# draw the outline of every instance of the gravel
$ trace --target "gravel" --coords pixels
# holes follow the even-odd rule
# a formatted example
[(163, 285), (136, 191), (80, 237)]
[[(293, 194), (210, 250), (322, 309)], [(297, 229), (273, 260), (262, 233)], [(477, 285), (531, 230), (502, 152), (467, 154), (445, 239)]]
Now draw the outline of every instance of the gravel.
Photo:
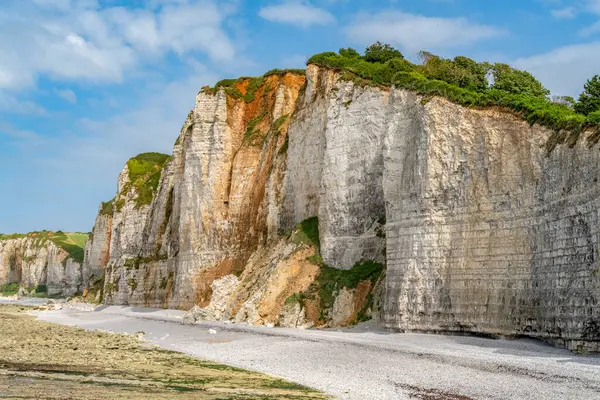
[(267, 373), (319, 389), (341, 399), (418, 399), (429, 400), (512, 399), (600, 399), (600, 358), (581, 356), (531, 340), (496, 340), (470, 337), (388, 333), (379, 329), (364, 326), (354, 329), (326, 330), (300, 330), (280, 328), (255, 327), (224, 323), (203, 323), (191, 326), (181, 325), (183, 312), (174, 310), (159, 310), (123, 307), (103, 307), (90, 311), (80, 311), (77, 307), (55, 311), (44, 311), (37, 314), (40, 319), (52, 322), (83, 327), (91, 330), (98, 329), (128, 333), (144, 332), (145, 339), (164, 348), (183, 352), (193, 356)]

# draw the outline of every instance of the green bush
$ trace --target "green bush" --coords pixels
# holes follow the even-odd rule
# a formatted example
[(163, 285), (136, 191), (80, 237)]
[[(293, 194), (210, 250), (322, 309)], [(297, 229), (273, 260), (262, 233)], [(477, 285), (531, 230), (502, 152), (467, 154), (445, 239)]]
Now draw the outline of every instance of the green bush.
[(314, 217), (307, 219), (300, 223), (297, 228), (298, 230), (298, 235), (303, 242), (305, 238), (309, 243), (310, 243), (315, 245), (318, 249), (320, 246), (318, 221), (318, 217)]
[(48, 291), (48, 289), (46, 285), (38, 285), (35, 289), (35, 293), (38, 294), (43, 293), (47, 293)]
[(591, 113), (587, 115), (586, 119), (586, 123), (590, 125), (600, 125), (600, 108), (599, 110)]
[(339, 50), (339, 54), (347, 58), (360, 58), (362, 57), (355, 49), (351, 48), (342, 48)]
[(544, 98), (550, 94), (550, 91), (543, 86), (535, 77), (528, 72), (515, 69), (506, 64), (498, 63), (493, 65), (491, 70), (493, 75), (494, 83), (492, 87), (496, 89), (505, 91), (509, 93), (526, 95), (528, 96)]
[[(513, 110), (531, 124), (539, 124), (555, 131), (566, 130), (571, 131), (575, 135), (587, 128), (600, 130), (597, 113), (587, 119), (585, 115), (576, 112), (563, 104), (550, 101), (545, 97), (549, 92), (529, 72), (516, 70), (505, 64), (479, 63), (465, 57), (456, 57), (452, 60), (446, 60), (422, 51), (424, 65), (416, 65), (400, 58), (393, 58), (384, 63), (367, 61), (365, 57), (357, 57), (342, 50), (341, 54), (330, 52), (313, 55), (307, 63), (341, 71), (340, 79), (353, 82), (358, 85), (394, 86), (429, 96), (440, 96), (463, 106), (484, 107), (500, 106)], [(487, 81), (487, 75), (490, 71), (494, 77), (494, 84), (490, 87)]]
[(115, 198), (114, 198), (107, 202), (103, 202), (102, 201), (100, 214), (104, 216), (112, 216), (113, 214)]
[(0, 240), (11, 240), (23, 238), (27, 237), (27, 235), (25, 234), (19, 234), (15, 233), (13, 234), (0, 234)]
[[(374, 44), (366, 48), (364, 58), (367, 61), (373, 63), (384, 63), (392, 59), (397, 58), (404, 58), (401, 52), (394, 48), (388, 44), (383, 44), (379, 41)], [(344, 54), (341, 55), (344, 56)]]
[(482, 92), (486, 91), (488, 88), (487, 74), (491, 66), (487, 63), (479, 63), (466, 57), (459, 56), (452, 60), (444, 59), (434, 55), (429, 54), (424, 64), (420, 69), (427, 78), (441, 81), (473, 91)]
[(372, 261), (365, 261), (355, 264), (353, 268), (349, 270), (334, 269), (326, 265), (321, 264), (320, 272), (317, 278), (319, 296), (321, 304), (321, 309), (325, 310), (333, 307), (336, 293), (340, 290), (344, 288), (352, 289), (357, 287), (359, 283), (366, 281), (370, 281), (374, 284), (378, 281), (384, 269), (382, 264)]
[(5, 296), (10, 296), (18, 293), (19, 287), (20, 289), (20, 284), (17, 282), (10, 282), (12, 283), (8, 283), (1, 285), (0, 286), (0, 293)]
[(386, 62), (386, 67), (392, 71), (393, 73), (402, 72), (410, 72), (414, 71), (415, 66), (407, 60), (399, 58), (394, 58)]
[(267, 77), (275, 75), (282, 76), (289, 73), (291, 74), (300, 75), (305, 75), (306, 71), (305, 69), (273, 69), (264, 74), (263, 77)]
[(584, 92), (580, 96), (578, 101), (574, 107), (576, 111), (582, 114), (587, 115), (595, 112), (600, 110), (600, 75), (596, 75), (589, 80), (588, 80), (584, 86)]
[(267, 114), (265, 111), (258, 116), (249, 121), (244, 135), (244, 141), (243, 139), (244, 144), (251, 145), (256, 145), (260, 142), (257, 140), (261, 133), (257, 128), (258, 124), (259, 124), (263, 121)]
[(294, 293), (287, 298), (284, 303), (285, 305), (296, 304), (300, 304), (300, 306), (303, 306), (304, 302), (307, 298), (307, 296), (303, 293)]

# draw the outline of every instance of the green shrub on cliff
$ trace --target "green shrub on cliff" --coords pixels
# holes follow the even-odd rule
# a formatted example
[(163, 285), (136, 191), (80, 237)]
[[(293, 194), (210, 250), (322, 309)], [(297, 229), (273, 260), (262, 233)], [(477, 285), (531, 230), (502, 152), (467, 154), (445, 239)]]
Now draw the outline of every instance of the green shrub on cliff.
[(0, 240), (12, 240), (17, 239), (24, 238), (28, 235), (15, 233), (13, 234), (0, 234)]
[[(224, 79), (216, 83), (214, 87), (205, 87), (201, 90), (206, 93), (215, 94), (222, 88), (227, 94), (235, 99), (242, 100), (247, 103), (251, 103), (256, 98), (256, 94), (261, 87), (265, 84), (266, 78), (276, 75), (281, 76), (288, 74), (303, 75), (305, 74), (305, 69), (273, 69), (258, 77), (242, 77), (235, 79)], [(246, 93), (242, 93), (237, 87), (246, 83)], [(265, 92), (272, 90), (265, 87)]]
[[(349, 270), (342, 270), (333, 268), (325, 265), (319, 257), (314, 257), (308, 260), (321, 266), (316, 281), (316, 286), (312, 286), (312, 290), (318, 292), (318, 296), (320, 301), (320, 309), (324, 311), (332, 308), (336, 297), (340, 290), (345, 288), (350, 289), (356, 288), (361, 282), (370, 281), (372, 286), (376, 284), (383, 272), (385, 268), (383, 264), (368, 260), (357, 263)], [(359, 316), (359, 320), (365, 320), (364, 316)]]
[(273, 75), (282, 76), (289, 73), (291, 74), (300, 75), (304, 75), (306, 71), (305, 69), (272, 69), (262, 76), (266, 78)]
[[(127, 193), (133, 188), (136, 194), (135, 201), (137, 207), (151, 204), (154, 194), (158, 187), (163, 168), (166, 163), (171, 157), (165, 154), (157, 153), (143, 153), (127, 161), (129, 181), (123, 188), (121, 196), (125, 193)], [(117, 201), (117, 209), (119, 212), (123, 205), (122, 198)]]
[(496, 63), (491, 69), (493, 76), (493, 83), (492, 88), (504, 91), (508, 93), (518, 94), (536, 97), (544, 98), (550, 94), (550, 91), (544, 87), (535, 77), (528, 72), (515, 69), (506, 64)]
[(0, 294), (4, 296), (11, 296), (17, 294), (20, 286), (21, 285), (17, 282), (11, 282), (13, 283), (8, 283), (1, 285), (0, 286)]
[(574, 107), (577, 112), (587, 115), (600, 111), (600, 75), (596, 75), (585, 83), (583, 92), (580, 96), (577, 102)]
[[(528, 72), (515, 69), (505, 64), (480, 63), (465, 57), (456, 57), (452, 60), (444, 59), (427, 52), (421, 52), (422, 64), (414, 64), (399, 57), (392, 58), (383, 64), (382, 58), (368, 58), (378, 62), (370, 62), (366, 57), (358, 56), (344, 48), (339, 53), (327, 52), (315, 55), (308, 60), (308, 64), (314, 64), (343, 72), (339, 78), (362, 85), (393, 86), (413, 91), (425, 96), (440, 96), (458, 104), (469, 107), (504, 107), (516, 112), (525, 120), (532, 124), (536, 123), (556, 131), (567, 130), (573, 132), (575, 138), (585, 129), (590, 128), (596, 130), (596, 136), (600, 136), (600, 115), (590, 112), (587, 116), (561, 104), (550, 101), (547, 97), (549, 91)], [(600, 99), (600, 77), (597, 85), (587, 82), (586, 92), (596, 88)], [(491, 73), (492, 79), (488, 79)]]
[[(221, 88), (230, 96), (235, 99), (239, 99), (243, 100), (247, 103), (251, 103), (255, 98), (257, 90), (264, 84), (265, 79), (262, 75), (261, 77), (243, 77), (236, 79), (225, 79), (220, 81), (212, 88), (209, 87), (202, 89), (206, 92), (214, 94)], [(247, 81), (248, 81), (246, 87), (246, 94), (242, 93), (237, 87)]]
[(452, 60), (446, 59), (430, 54), (423, 54), (424, 64), (419, 69), (422, 74), (427, 78), (433, 80), (438, 80), (472, 91), (481, 92), (487, 90), (488, 86), (487, 75), (491, 67), (488, 63), (479, 63), (469, 58), (460, 56), (456, 57)]
[(101, 203), (101, 207), (100, 214), (104, 216), (108, 216), (108, 215), (112, 216), (113, 214), (115, 198), (114, 198), (110, 200), (111, 201)]
[[(404, 59), (402, 53), (388, 44), (383, 44), (379, 41), (366, 48), (364, 58), (367, 61), (373, 63), (384, 63), (392, 59), (397, 58)], [(356, 56), (350, 51), (354, 49), (347, 49), (347, 54), (354, 57)]]
[(301, 242), (308, 244), (312, 244), (319, 248), (320, 246), (319, 238), (318, 217), (314, 217), (305, 220), (297, 225), (296, 239)]

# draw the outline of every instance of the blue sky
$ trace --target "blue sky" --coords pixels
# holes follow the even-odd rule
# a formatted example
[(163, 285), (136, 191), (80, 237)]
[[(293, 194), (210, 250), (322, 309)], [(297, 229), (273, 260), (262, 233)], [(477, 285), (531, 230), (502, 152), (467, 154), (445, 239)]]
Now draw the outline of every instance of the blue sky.
[(377, 39), (392, 44), (413, 60), (421, 48), (443, 56), (466, 55), (479, 60), (507, 62), (534, 73), (554, 94), (577, 96), (585, 80), (600, 71), (600, 0), (513, 0), (493, 1), (471, 0), (398, 0), (394, 1), (316, 0), (146, 0), (2, 0), (0, 15), (0, 221), (0, 232), (7, 233), (46, 229), (72, 231), (90, 231), (100, 201), (112, 199), (116, 190), (116, 178), (127, 159), (143, 151), (169, 152), (200, 88), (222, 78), (259, 74), (276, 67), (302, 67), (309, 55), (351, 46), (360, 50)]

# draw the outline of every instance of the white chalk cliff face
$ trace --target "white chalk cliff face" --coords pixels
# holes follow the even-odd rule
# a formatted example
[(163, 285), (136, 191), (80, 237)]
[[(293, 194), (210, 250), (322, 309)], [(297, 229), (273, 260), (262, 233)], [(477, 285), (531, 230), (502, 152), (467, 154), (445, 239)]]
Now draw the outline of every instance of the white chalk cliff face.
[(0, 285), (11, 283), (19, 283), (21, 287), (31, 290), (41, 286), (46, 286), (48, 295), (60, 295), (69, 296), (81, 290), (88, 284), (84, 282), (84, 275), (81, 263), (72, 259), (67, 252), (50, 241), (43, 241), (30, 237), (25, 237), (0, 241)]
[[(600, 351), (600, 306), (598, 152), (582, 138), (573, 149), (561, 144), (549, 154), (545, 146), (552, 132), (538, 126), (530, 126), (513, 114), (496, 109), (479, 110), (462, 107), (440, 98), (426, 99), (408, 91), (360, 85), (342, 80), (338, 73), (311, 65), (304, 76), (289, 74), (268, 77), (248, 102), (220, 90), (201, 90), (174, 147), (172, 158), (165, 164), (152, 203), (138, 208), (132, 200), (136, 193), (122, 193), (128, 174), (125, 170), (119, 178), (119, 196), (126, 200), (108, 223), (97, 223), (85, 262), (106, 270), (105, 299), (107, 303), (179, 308), (204, 307), (224, 318), (294, 326), (314, 323), (347, 324), (364, 311), (377, 318), (389, 329), (535, 336), (578, 351)], [(387, 265), (380, 283), (364, 281), (353, 287), (333, 290), (333, 307), (323, 292), (288, 302), (291, 294), (309, 292), (325, 269), (315, 257), (319, 251), (324, 264), (351, 274), (356, 263), (371, 261)], [(320, 250), (287, 237), (296, 225), (312, 217), (318, 217)], [(375, 297), (372, 308), (365, 299)], [(213, 289), (219, 294), (211, 304)], [(242, 93), (249, 86), (239, 83)]]

